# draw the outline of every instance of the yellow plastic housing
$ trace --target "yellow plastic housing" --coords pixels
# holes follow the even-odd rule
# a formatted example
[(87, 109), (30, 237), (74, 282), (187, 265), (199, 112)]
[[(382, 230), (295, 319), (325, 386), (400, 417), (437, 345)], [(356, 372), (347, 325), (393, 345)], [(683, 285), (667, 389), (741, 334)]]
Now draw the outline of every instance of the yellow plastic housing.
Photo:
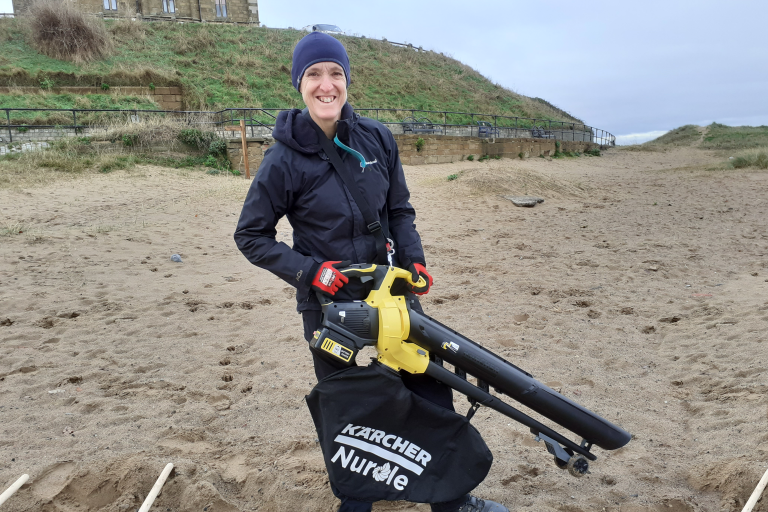
[(429, 363), (428, 353), (419, 347), (406, 341), (409, 335), (410, 321), (408, 312), (404, 297), (400, 296), (392, 296), (390, 292), (395, 279), (403, 278), (412, 283), (412, 275), (410, 271), (394, 267), (389, 267), (382, 283), (377, 290), (371, 291), (365, 302), (379, 311), (379, 333), (378, 342), (376, 346), (379, 362), (397, 371), (403, 370), (413, 374), (424, 373)]

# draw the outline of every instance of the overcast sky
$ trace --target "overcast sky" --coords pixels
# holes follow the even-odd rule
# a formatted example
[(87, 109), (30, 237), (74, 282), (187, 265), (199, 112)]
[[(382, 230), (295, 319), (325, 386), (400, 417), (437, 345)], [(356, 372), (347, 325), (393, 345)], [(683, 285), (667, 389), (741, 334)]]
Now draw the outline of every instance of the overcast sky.
[[(409, 43), (453, 56), (503, 86), (521, 94), (541, 97), (584, 120), (587, 124), (621, 135), (662, 132), (686, 124), (768, 125), (768, 41), (765, 36), (768, 0), (732, 0), (728, 2), (709, 0), (643, 0), (606, 2), (487, 0), (479, 2), (452, 0), (339, 0), (329, 3), (306, 0), (259, 0), (260, 22), (270, 27), (299, 27), (319, 23), (336, 24), (348, 33)], [(10, 0), (0, 0), (0, 12), (10, 12)]]

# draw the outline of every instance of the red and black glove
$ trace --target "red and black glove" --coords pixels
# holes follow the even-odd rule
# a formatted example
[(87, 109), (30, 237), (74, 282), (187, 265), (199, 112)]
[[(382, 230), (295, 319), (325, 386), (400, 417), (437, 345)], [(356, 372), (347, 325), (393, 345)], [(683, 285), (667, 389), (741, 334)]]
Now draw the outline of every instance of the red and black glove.
[(410, 286), (411, 291), (417, 295), (426, 295), (433, 283), (433, 278), (426, 270), (425, 265), (418, 263), (412, 263), (408, 269), (412, 274), (413, 283), (418, 282), (419, 277), (423, 277), (426, 282), (426, 286), (422, 287)]
[(352, 262), (348, 261), (326, 261), (321, 264), (312, 282), (312, 287), (321, 292), (332, 296), (346, 283), (348, 283), (348, 278), (341, 273), (337, 268), (349, 266)]

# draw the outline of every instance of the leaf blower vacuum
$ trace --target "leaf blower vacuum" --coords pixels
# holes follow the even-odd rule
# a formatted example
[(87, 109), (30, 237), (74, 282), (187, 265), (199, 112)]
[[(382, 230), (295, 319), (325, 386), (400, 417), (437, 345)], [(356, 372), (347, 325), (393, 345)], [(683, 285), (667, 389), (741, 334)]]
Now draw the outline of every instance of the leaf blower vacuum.
[[(479, 406), (486, 406), (528, 427), (537, 441), (543, 441), (558, 467), (577, 477), (587, 474), (590, 462), (597, 458), (590, 450), (594, 445), (607, 450), (615, 450), (627, 444), (632, 437), (629, 433), (539, 382), (530, 374), (432, 318), (409, 308), (405, 297), (390, 293), (397, 278), (422, 287), (425, 283), (413, 283), (411, 271), (398, 268), (370, 264), (350, 266), (340, 270), (346, 277), (359, 279), (364, 283), (373, 281), (373, 288), (365, 301), (335, 302), (325, 296), (319, 295), (323, 313), (321, 327), (310, 342), (310, 348), (319, 355), (344, 366), (354, 366), (357, 352), (367, 346), (374, 346), (378, 353), (377, 362), (393, 371), (428, 375), (468, 397), (471, 405), (466, 417), (471, 418)], [(582, 438), (578, 444), (491, 394), (491, 386), (499, 394), (508, 396)], [(443, 360), (454, 367), (454, 373), (443, 367)], [(476, 378), (476, 385), (468, 381), (467, 374)]]

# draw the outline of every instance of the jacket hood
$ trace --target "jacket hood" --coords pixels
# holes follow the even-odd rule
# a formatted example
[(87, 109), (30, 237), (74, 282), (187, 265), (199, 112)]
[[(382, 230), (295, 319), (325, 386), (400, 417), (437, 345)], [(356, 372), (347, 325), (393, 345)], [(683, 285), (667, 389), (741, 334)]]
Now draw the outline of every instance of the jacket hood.
[[(308, 109), (295, 109), (279, 112), (272, 135), (275, 139), (297, 151), (306, 154), (314, 154), (321, 151), (321, 146), (316, 132), (308, 118)], [(337, 134), (340, 140), (345, 143), (349, 143), (349, 134), (357, 127), (359, 116), (347, 102), (341, 110), (341, 120), (337, 122)], [(307, 115), (303, 115), (306, 111)]]

